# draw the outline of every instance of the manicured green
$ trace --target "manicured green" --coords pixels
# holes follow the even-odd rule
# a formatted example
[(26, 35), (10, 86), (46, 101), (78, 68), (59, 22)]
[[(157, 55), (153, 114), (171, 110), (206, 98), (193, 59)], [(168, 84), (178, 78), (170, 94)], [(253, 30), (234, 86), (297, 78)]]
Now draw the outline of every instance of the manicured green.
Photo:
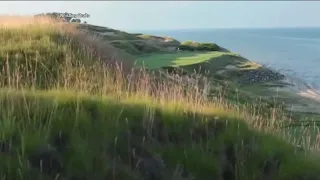
[(142, 56), (138, 56), (137, 59), (137, 65), (141, 66), (145, 66), (147, 68), (151, 69), (155, 69), (166, 66), (178, 67), (179, 66), (185, 66), (202, 63), (207, 62), (210, 60), (213, 60), (224, 55), (233, 55), (232, 53), (218, 52), (178, 52), (176, 53), (161, 53)]

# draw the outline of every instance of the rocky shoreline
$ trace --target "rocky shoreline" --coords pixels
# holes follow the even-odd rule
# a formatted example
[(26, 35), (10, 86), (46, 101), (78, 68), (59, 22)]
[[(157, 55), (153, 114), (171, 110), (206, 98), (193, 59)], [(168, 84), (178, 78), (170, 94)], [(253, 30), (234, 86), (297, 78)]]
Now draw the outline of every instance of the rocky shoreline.
[(250, 70), (246, 70), (244, 74), (239, 82), (240, 84), (245, 85), (256, 83), (267, 82), (267, 81), (280, 80), (285, 78), (286, 77), (282, 74), (278, 72), (273, 71), (269, 69), (268, 71), (262, 71)]

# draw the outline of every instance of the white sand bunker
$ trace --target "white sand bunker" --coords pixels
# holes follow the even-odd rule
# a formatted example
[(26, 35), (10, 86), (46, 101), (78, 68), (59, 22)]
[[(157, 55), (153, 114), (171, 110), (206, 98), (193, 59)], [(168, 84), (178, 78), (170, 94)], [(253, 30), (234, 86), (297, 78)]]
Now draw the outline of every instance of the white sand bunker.
[(223, 68), (225, 69), (223, 69), (216, 71), (216, 75), (217, 74), (221, 75), (222, 74), (228, 70), (233, 70), (237, 69), (237, 67), (233, 65), (229, 65), (231, 64), (227, 65)]
[(116, 36), (116, 33), (114, 32), (99, 32), (100, 35), (105, 36)]
[(233, 65), (227, 65), (226, 67), (225, 65), (225, 69), (229, 70), (236, 69), (237, 69), (237, 67)]
[(307, 89), (306, 91), (302, 91), (298, 93), (297, 94), (301, 96), (310, 98), (320, 101), (320, 94), (319, 94), (315, 91), (311, 89)]
[(285, 87), (277, 88), (276, 89), (281, 91), (294, 93), (298, 96), (295, 98), (305, 98), (304, 102), (308, 102), (307, 105), (297, 104), (293, 104), (286, 108), (288, 109), (288, 110), (296, 112), (305, 112), (320, 113), (320, 95), (316, 90), (309, 86), (298, 78), (290, 77), (284, 77), (286, 78), (282, 80), (282, 82), (292, 84)]
[(219, 70), (215, 72), (217, 73), (215, 74), (219, 74), (219, 75), (223, 74), (226, 70)]
[(282, 90), (287, 91), (293, 92), (300, 96), (313, 99), (319, 101), (320, 103), (320, 95), (316, 90), (309, 86), (305, 83), (298, 79), (293, 77), (287, 77), (281, 81), (288, 83), (293, 85), (282, 88)]

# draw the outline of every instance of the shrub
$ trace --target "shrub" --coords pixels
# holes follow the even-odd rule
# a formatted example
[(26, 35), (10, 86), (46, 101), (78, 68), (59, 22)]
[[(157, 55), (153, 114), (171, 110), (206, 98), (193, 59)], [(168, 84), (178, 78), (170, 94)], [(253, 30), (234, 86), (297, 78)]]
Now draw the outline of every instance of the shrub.
[(179, 47), (180, 50), (193, 51), (219, 51), (222, 49), (219, 46), (214, 43), (201, 43), (190, 41), (186, 41), (182, 43), (181, 44)]

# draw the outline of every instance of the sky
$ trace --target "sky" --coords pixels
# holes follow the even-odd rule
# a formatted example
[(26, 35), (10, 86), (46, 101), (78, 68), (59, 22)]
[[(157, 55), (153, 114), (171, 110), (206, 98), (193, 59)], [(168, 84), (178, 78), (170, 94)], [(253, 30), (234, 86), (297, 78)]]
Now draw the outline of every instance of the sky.
[(57, 12), (88, 13), (91, 17), (83, 20), (91, 24), (105, 26), (116, 29), (127, 30), (161, 30), (178, 29), (201, 28), (262, 28), (285, 27), (320, 27), (320, 1), (229, 1), (92, 1), (94, 2), (86, 1), (0, 1), (0, 15), (31, 15), (46, 12)]

